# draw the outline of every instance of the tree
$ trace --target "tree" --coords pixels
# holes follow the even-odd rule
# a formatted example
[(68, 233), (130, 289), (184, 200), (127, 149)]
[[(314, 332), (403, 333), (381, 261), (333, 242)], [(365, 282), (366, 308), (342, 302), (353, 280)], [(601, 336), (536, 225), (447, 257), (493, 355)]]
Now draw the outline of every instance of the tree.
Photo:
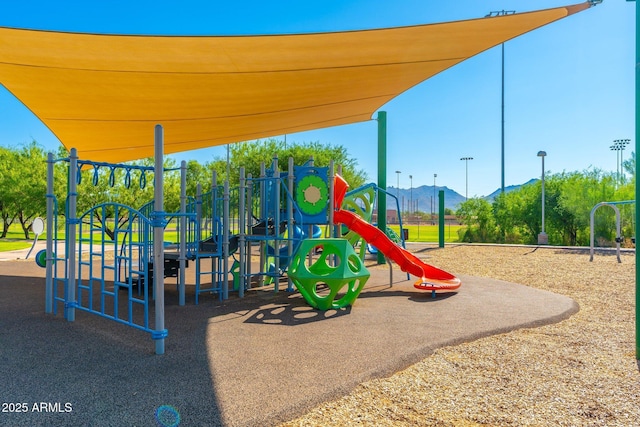
[(6, 238), (10, 226), (17, 217), (17, 212), (14, 205), (16, 195), (15, 186), (18, 179), (18, 161), (16, 151), (4, 147), (0, 147), (0, 187), (2, 190), (0, 193), (0, 215), (3, 225), (0, 238)]
[[(551, 206), (549, 219), (550, 225), (559, 235), (561, 244), (572, 245), (589, 245), (589, 240), (590, 211), (599, 202), (616, 200), (615, 177), (611, 172), (607, 174), (597, 168), (581, 172), (564, 173), (552, 176), (549, 181), (552, 192), (550, 200)], [(598, 211), (595, 226), (596, 234), (609, 241), (613, 240), (615, 228), (612, 212), (604, 211)]]
[(496, 225), (493, 213), (492, 205), (487, 201), (481, 198), (471, 198), (460, 204), (456, 213), (462, 224), (468, 226), (459, 230), (461, 241), (468, 242), (489, 242), (494, 241), (496, 234)]
[[(335, 166), (342, 165), (342, 175), (353, 189), (363, 185), (366, 179), (366, 173), (362, 170), (357, 169), (357, 160), (349, 155), (345, 147), (339, 146), (326, 145), (316, 142), (284, 145), (281, 141), (272, 138), (267, 140), (238, 143), (230, 146), (230, 183), (237, 183), (239, 179), (239, 168), (244, 166), (246, 175), (250, 174), (255, 178), (260, 176), (260, 163), (264, 163), (268, 169), (272, 164), (274, 157), (279, 158), (279, 171), (286, 171), (288, 159), (292, 157), (296, 166), (304, 165), (312, 157), (316, 167), (328, 167), (332, 159)], [(226, 159), (217, 158), (209, 168), (216, 169), (220, 182), (226, 178)]]
[(43, 148), (38, 145), (36, 140), (17, 149), (11, 149), (3, 148), (0, 152), (0, 184), (3, 190), (0, 199), (0, 209), (3, 221), (2, 237), (6, 237), (9, 226), (16, 220), (21, 224), (25, 239), (29, 238), (31, 223), (36, 216), (45, 214), (46, 208), (46, 159)]

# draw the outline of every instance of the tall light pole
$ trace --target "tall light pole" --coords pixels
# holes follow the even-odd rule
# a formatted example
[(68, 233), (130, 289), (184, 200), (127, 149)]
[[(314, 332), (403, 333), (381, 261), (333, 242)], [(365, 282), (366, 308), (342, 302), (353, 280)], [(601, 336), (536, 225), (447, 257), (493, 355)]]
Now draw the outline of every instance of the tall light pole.
[[(501, 72), (502, 76), (501, 81), (501, 192), (504, 193), (505, 189), (505, 114), (504, 116), (505, 108), (505, 87), (504, 82), (505, 72), (504, 63), (505, 65), (504, 47), (504, 43), (501, 43)], [(491, 11), (484, 17), (493, 17), (516, 14), (514, 10), (508, 11), (502, 10), (500, 11)]]
[(434, 173), (434, 180), (433, 193), (432, 212), (432, 218), (435, 214), (436, 208), (435, 209), (436, 201), (436, 179), (437, 175), (438, 174)]
[[(399, 177), (401, 173), (401, 171), (400, 170), (396, 170), (395, 172), (397, 175), (397, 206), (399, 206), (399, 204), (398, 204), (400, 200), (399, 195)], [(400, 211), (398, 211), (398, 218), (400, 218)], [(397, 208), (400, 210), (400, 207)]]
[(410, 181), (410, 200), (409, 209), (409, 213), (410, 215), (413, 208), (412, 187), (412, 175), (409, 175)]
[(463, 157), (459, 159), (466, 162), (465, 163), (465, 182), (466, 180), (465, 200), (468, 200), (468, 162), (469, 160), (473, 160), (473, 157)]
[(544, 159), (547, 154), (545, 151), (539, 151), (537, 154), (538, 157), (541, 157), (542, 161), (541, 187), (542, 189), (541, 193), (542, 203), (542, 213), (541, 232), (538, 236), (538, 245), (544, 245), (548, 244), (548, 237), (545, 231), (545, 174)]
[[(618, 183), (621, 183), (623, 174), (623, 152), (626, 146), (630, 143), (630, 139), (619, 139), (612, 141), (615, 143), (609, 149), (616, 151), (616, 155), (617, 157), (616, 161), (617, 173), (617, 179)], [(619, 152), (619, 157), (618, 155)]]
[(616, 151), (616, 188), (620, 180), (620, 173), (619, 169), (620, 161), (619, 163), (620, 146), (615, 143), (615, 141), (614, 140), (614, 144), (610, 146), (611, 151)]

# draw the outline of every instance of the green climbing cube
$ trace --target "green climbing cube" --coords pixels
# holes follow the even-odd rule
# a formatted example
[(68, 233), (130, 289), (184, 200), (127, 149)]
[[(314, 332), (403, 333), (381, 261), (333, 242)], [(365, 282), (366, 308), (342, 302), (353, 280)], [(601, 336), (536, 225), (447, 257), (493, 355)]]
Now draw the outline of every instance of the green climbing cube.
[[(288, 274), (299, 291), (312, 307), (323, 310), (343, 308), (348, 305), (353, 305), (368, 279), (371, 275), (348, 241), (341, 238), (330, 238), (328, 239), (306, 239), (301, 243), (290, 264)], [(321, 248), (322, 252), (308, 265), (308, 255), (315, 252), (317, 248)]]

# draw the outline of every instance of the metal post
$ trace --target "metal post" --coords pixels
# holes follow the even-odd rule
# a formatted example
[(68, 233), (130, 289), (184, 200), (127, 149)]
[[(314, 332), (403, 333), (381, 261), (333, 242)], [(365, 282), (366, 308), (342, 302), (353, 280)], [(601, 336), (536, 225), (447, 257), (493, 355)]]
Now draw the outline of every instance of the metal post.
[(180, 243), (179, 248), (179, 266), (180, 270), (179, 281), (179, 305), (181, 306), (185, 305), (185, 289), (186, 249), (186, 243), (187, 233), (186, 226), (187, 222), (186, 213), (186, 171), (187, 173), (186, 165), (186, 161), (182, 160), (180, 169), (181, 173), (180, 205), (180, 234), (179, 238)]
[(463, 157), (459, 159), (466, 162), (465, 163), (465, 201), (468, 200), (468, 162), (469, 160), (473, 160), (473, 157)]
[(411, 215), (413, 211), (413, 205), (412, 188), (413, 188), (412, 181), (412, 175), (409, 175), (410, 181), (410, 195), (409, 210), (409, 214)]
[(545, 171), (544, 160), (547, 153), (544, 151), (539, 151), (537, 156), (541, 157), (542, 161), (541, 186), (541, 199), (542, 209), (541, 228), (541, 232), (538, 236), (538, 245), (548, 244), (548, 237), (545, 231)]
[(541, 190), (542, 204), (541, 208), (542, 208), (541, 228), (543, 235), (545, 232), (545, 179), (544, 181), (545, 176), (544, 161), (544, 156), (542, 156), (542, 164), (541, 185)]
[(438, 194), (439, 200), (439, 240), (439, 248), (443, 248), (445, 244), (444, 234), (445, 222), (445, 199), (444, 190), (439, 190)]
[[(293, 215), (293, 203), (288, 199), (286, 204), (287, 208), (287, 232), (288, 238), (287, 247), (287, 251), (289, 262), (291, 262), (293, 255), (294, 220)], [(295, 173), (293, 156), (288, 158), (288, 167), (287, 186), (289, 195), (293, 196), (294, 192)], [(294, 286), (292, 279), (287, 275), (288, 284), (287, 289), (288, 292), (293, 292)]]
[[(273, 243), (274, 255), (274, 272), (276, 276), (274, 279), (274, 290), (277, 294), (279, 290), (280, 268), (280, 238), (279, 234), (280, 214), (280, 201), (281, 195), (280, 178), (280, 174), (277, 155), (273, 160), (273, 179), (275, 194), (273, 203), (274, 211), (274, 239)], [(268, 231), (268, 220), (266, 226)]]
[(54, 208), (53, 204), (54, 192), (54, 160), (53, 153), (48, 153), (47, 160), (47, 183), (46, 206), (47, 237), (46, 244), (46, 271), (45, 294), (45, 313), (52, 313), (53, 309), (53, 264), (55, 260), (53, 248), (54, 226)]
[[(266, 168), (263, 161), (260, 166), (260, 173), (259, 180), (260, 184), (259, 191), (259, 200), (258, 215), (261, 220), (265, 219), (266, 211), (265, 203), (266, 203), (265, 179), (266, 175)], [(266, 244), (265, 240), (261, 239), (259, 244), (260, 250), (259, 249), (260, 261), (260, 269), (268, 270), (268, 266), (266, 266), (268, 259), (266, 255)], [(260, 287), (264, 286), (264, 275), (260, 275), (258, 284)]]
[[(635, 149), (636, 156), (640, 149), (640, 85), (640, 8), (636, 5), (636, 51), (635, 98)], [(636, 359), (640, 360), (640, 270), (636, 268), (636, 355)], [(637, 202), (640, 198), (640, 186), (635, 185), (635, 199)], [(638, 221), (636, 221), (635, 230), (635, 235), (637, 239), (640, 234), (640, 226)], [(640, 208), (636, 202), (635, 211), (636, 218), (640, 218)], [(636, 266), (640, 258), (636, 250)], [(637, 174), (637, 162), (636, 164), (636, 176)]]
[[(224, 300), (228, 299), (228, 289), (229, 255), (230, 257), (229, 243), (230, 235), (229, 237), (230, 218), (229, 205), (230, 201), (229, 186), (229, 178), (227, 176), (224, 182), (223, 191), (223, 218), (222, 222), (223, 228), (223, 252), (222, 250), (223, 261), (222, 290), (222, 297)], [(244, 241), (244, 229), (238, 230), (239, 236), (242, 236)], [(217, 188), (217, 181), (214, 182)]]
[[(433, 197), (433, 203), (432, 216), (435, 215), (435, 211), (436, 195), (436, 181), (437, 175), (438, 174), (434, 173), (434, 178)], [(433, 216), (432, 219), (433, 221)]]
[[(196, 186), (196, 205), (195, 209), (196, 217), (196, 222), (197, 226), (195, 236), (195, 240), (197, 243), (199, 245), (202, 240), (202, 226), (203, 222), (202, 213), (202, 188), (200, 182)], [(201, 259), (199, 255), (195, 257), (196, 281), (195, 304), (197, 305), (199, 302), (199, 298), (201, 278)], [(200, 249), (198, 246), (197, 252), (199, 254)]]
[(502, 43), (502, 79), (501, 102), (501, 193), (504, 193), (505, 189), (505, 100), (505, 87), (504, 83), (505, 81), (504, 58), (504, 43)]
[[(377, 116), (378, 128), (378, 183), (377, 185), (379, 189), (386, 191), (387, 148), (386, 147), (387, 143), (386, 139), (387, 127), (387, 117), (385, 111), (379, 111)], [(377, 197), (377, 218), (378, 228), (384, 233), (386, 233), (386, 215), (387, 207), (386, 194), (383, 193)], [(378, 264), (383, 264), (387, 261), (381, 251), (378, 250), (377, 259)]]
[(67, 240), (66, 244), (68, 269), (67, 288), (67, 292), (65, 302), (65, 318), (69, 321), (75, 321), (75, 309), (76, 303), (75, 299), (76, 279), (76, 239), (77, 221), (76, 217), (77, 197), (77, 174), (78, 170), (77, 163), (77, 149), (73, 148), (70, 150), (69, 167), (69, 179), (68, 209), (67, 218)]
[(163, 175), (164, 137), (163, 127), (160, 125), (155, 125), (155, 147), (154, 186), (154, 214), (153, 223), (154, 233), (153, 252), (154, 270), (153, 281), (155, 300), (155, 330), (152, 336), (156, 341), (156, 354), (164, 354), (165, 349), (164, 340), (167, 334), (164, 322), (164, 225), (165, 218), (164, 215)]
[[(246, 188), (245, 208), (246, 212), (245, 219), (245, 224), (251, 224), (253, 217), (252, 213), (253, 197), (253, 185), (252, 174), (248, 173), (245, 178)], [(245, 274), (249, 279), (246, 288), (251, 289), (252, 269), (252, 240), (245, 237), (246, 254), (245, 261)]]
[(239, 182), (239, 191), (238, 226), (240, 231), (238, 243), (239, 267), (239, 283), (238, 287), (239, 297), (244, 297), (245, 283), (246, 279), (245, 274), (246, 270), (245, 257), (246, 252), (245, 251), (246, 240), (244, 232), (245, 228), (245, 205), (246, 191), (245, 168), (240, 166), (239, 173), (240, 177)]

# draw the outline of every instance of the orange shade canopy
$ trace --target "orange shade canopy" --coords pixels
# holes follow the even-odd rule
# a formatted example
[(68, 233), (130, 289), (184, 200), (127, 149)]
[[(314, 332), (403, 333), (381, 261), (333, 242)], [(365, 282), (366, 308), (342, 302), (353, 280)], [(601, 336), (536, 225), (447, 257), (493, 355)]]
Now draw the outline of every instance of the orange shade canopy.
[(369, 120), (378, 108), (401, 93), (444, 70), (498, 44), (589, 7), (587, 3), (538, 11), (446, 23), (361, 31), (292, 35), (213, 37), (195, 36), (139, 36), (84, 34), (0, 28), (0, 83), (26, 105), (58, 138), (66, 148), (77, 147), (80, 157), (97, 161), (120, 162), (153, 156), (153, 126), (161, 123), (165, 130), (165, 153), (172, 153), (278, 135)]

